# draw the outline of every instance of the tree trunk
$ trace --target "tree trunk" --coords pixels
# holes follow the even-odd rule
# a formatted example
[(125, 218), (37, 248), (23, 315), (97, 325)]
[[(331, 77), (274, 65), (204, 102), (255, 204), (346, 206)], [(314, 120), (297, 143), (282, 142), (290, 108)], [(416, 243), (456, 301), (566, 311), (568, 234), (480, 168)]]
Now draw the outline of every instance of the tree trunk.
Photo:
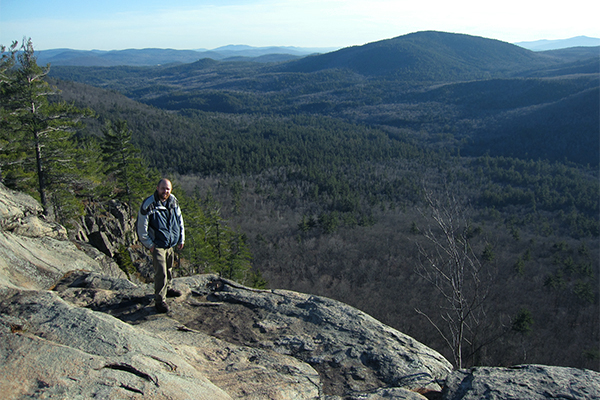
[(49, 215), (49, 211), (48, 204), (46, 196), (46, 189), (45, 182), (44, 171), (42, 163), (42, 155), (38, 132), (34, 130), (33, 134), (34, 136), (35, 153), (37, 169), (38, 181), (38, 189), (40, 197), (40, 201), (43, 209), (43, 213), (46, 217)]

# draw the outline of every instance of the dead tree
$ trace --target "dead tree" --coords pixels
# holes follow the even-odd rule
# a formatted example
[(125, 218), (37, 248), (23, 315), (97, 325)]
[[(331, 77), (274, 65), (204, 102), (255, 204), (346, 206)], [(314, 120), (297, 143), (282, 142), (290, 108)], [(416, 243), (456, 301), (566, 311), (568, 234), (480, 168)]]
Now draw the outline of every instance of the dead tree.
[(490, 283), (484, 270), (484, 264), (475, 253), (470, 242), (471, 237), (468, 202), (458, 194), (459, 190), (452, 190), (446, 184), (444, 190), (436, 191), (425, 188), (424, 193), (427, 206), (426, 210), (421, 210), (421, 214), (429, 221), (427, 227), (421, 230), (424, 241), (417, 242), (420, 258), (417, 268), (417, 273), (428, 282), (432, 284), (442, 297), (444, 303), (440, 305), (440, 316), (435, 318), (416, 308), (417, 313), (424, 316), (434, 327), (451, 350), (456, 368), (463, 368), (465, 344), (474, 347), (480, 324), (485, 315), (485, 301), (488, 294)]

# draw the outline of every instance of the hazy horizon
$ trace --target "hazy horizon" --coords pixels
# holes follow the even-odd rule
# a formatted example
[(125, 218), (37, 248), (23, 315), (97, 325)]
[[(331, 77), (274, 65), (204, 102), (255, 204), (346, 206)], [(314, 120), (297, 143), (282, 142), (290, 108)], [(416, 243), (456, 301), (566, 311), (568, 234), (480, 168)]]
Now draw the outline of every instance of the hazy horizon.
[[(326, 52), (335, 51), (343, 47), (312, 47), (290, 46), (283, 45), (279, 46), (275, 45), (265, 46), (252, 46), (241, 43), (232, 43), (230, 44), (221, 46), (214, 48), (178, 49), (157, 47), (114, 49), (100, 50), (102, 49), (78, 49), (63, 47), (40, 50), (36, 51), (51, 51), (62, 50), (102, 52), (122, 51), (133, 50), (148, 50), (152, 49), (165, 50), (190, 51), (204, 52), (228, 50), (233, 51), (245, 49), (266, 49), (270, 48), (285, 49), (295, 49), (299, 52), (307, 53), (310, 50), (317, 52), (320, 51)], [(580, 40), (595, 43), (589, 44), (580, 44), (575, 46), (600, 46), (600, 38), (595, 38), (583, 35), (579, 35), (571, 38), (557, 39), (552, 40), (548, 39), (543, 39), (511, 43), (526, 48), (533, 49), (547, 47), (550, 49), (558, 49), (572, 46), (562, 45), (560, 44), (576, 40)]]
[(18, 0), (3, 0), (0, 15), (0, 43), (6, 45), (29, 36), (38, 50), (65, 48), (80, 50), (116, 50), (154, 48), (187, 50), (213, 49), (229, 45), (242, 44), (254, 47), (340, 48), (359, 45), (400, 36), (414, 32), (431, 30), (459, 33), (499, 40), (511, 43), (531, 41), (565, 39), (579, 36), (600, 37), (600, 25), (596, 22), (600, 11), (600, 4), (575, 0), (566, 7), (543, 7), (535, 0), (507, 0), (500, 5), (463, 0), (451, 3), (439, 0), (422, 1), (417, 3), (394, 0), (232, 0), (213, 1), (199, 0), (175, 0), (168, 3), (156, 0), (85, 2), (70, 0), (33, 0), (26, 2)]

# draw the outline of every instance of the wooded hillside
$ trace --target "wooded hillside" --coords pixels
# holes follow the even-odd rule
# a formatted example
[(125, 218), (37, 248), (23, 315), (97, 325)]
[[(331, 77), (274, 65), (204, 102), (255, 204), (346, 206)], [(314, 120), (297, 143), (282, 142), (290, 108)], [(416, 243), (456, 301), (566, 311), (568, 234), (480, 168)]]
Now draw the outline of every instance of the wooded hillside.
[(432, 267), (431, 259), (440, 249), (426, 234), (442, 239), (444, 230), (435, 219), (436, 210), (458, 211), (459, 221), (452, 232), (465, 240), (464, 255), (476, 260), (476, 274), (463, 275), (478, 318), (465, 322), (464, 365), (538, 363), (599, 369), (600, 315), (598, 307), (599, 163), (598, 69), (597, 50), (573, 55), (535, 53), (498, 41), (434, 32), (426, 32), (285, 63), (265, 64), (203, 60), (194, 63), (160, 67), (57, 67), (50, 70), (66, 101), (93, 108), (99, 116), (81, 135), (99, 134), (104, 120), (125, 119), (133, 133), (133, 140), (149, 163), (165, 174), (172, 174), (178, 190), (217, 200), (229, 225), (243, 232), (252, 253), (252, 264), (272, 286), (328, 296), (349, 303), (451, 357), (453, 351), (432, 324), (450, 337), (449, 312), (458, 308), (446, 305), (444, 294), (418, 270)]

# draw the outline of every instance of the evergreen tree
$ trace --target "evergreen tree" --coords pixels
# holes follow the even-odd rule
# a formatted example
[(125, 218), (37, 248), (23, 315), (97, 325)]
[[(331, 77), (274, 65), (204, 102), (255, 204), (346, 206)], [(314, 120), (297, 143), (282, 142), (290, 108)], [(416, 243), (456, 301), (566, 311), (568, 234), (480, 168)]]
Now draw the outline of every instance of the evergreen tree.
[(21, 132), (17, 129), (18, 123), (15, 113), (10, 111), (11, 105), (9, 100), (11, 94), (14, 90), (15, 80), (14, 68), (16, 59), (16, 54), (18, 43), (15, 41), (10, 47), (0, 46), (1, 57), (0, 60), (0, 182), (5, 183), (6, 171), (7, 167), (17, 164), (24, 158), (23, 151), (18, 146), (22, 145), (22, 141), (17, 135)]
[(259, 277), (259, 272), (250, 273), (252, 256), (245, 236), (227, 226), (226, 221), (221, 217), (219, 205), (211, 198), (210, 193), (203, 202), (197, 196), (189, 197), (181, 192), (178, 197), (181, 206), (185, 213), (186, 233), (186, 245), (183, 250), (183, 257), (187, 263), (187, 271), (180, 271), (186, 275), (202, 273), (217, 273), (221, 276), (246, 284), (261, 282), (261, 286), (266, 284)]
[(115, 181), (111, 190), (110, 196), (127, 201), (129, 214), (132, 215), (132, 211), (135, 201), (141, 198), (151, 185), (151, 181), (148, 173), (148, 169), (144, 164), (139, 150), (132, 142), (132, 133), (125, 120), (118, 120), (113, 124), (108, 121), (103, 131), (104, 136), (101, 144), (102, 154), (102, 158), (105, 163), (105, 171), (108, 175), (108, 181)]
[(78, 159), (77, 149), (74, 145), (73, 136), (75, 129), (81, 127), (81, 118), (91, 115), (91, 111), (79, 109), (63, 102), (52, 103), (48, 97), (57, 93), (45, 80), (50, 67), (39, 67), (37, 63), (31, 39), (23, 43), (17, 56), (17, 63), (8, 73), (11, 83), (3, 88), (4, 102), (4, 112), (10, 114), (12, 122), (10, 129), (14, 148), (21, 157), (13, 156), (11, 169), (12, 177), (11, 184), (14, 188), (27, 190), (36, 189), (45, 214), (49, 216), (53, 205), (55, 216), (60, 216), (62, 206), (66, 199), (74, 200), (73, 187), (76, 180), (81, 177), (74, 161)]

